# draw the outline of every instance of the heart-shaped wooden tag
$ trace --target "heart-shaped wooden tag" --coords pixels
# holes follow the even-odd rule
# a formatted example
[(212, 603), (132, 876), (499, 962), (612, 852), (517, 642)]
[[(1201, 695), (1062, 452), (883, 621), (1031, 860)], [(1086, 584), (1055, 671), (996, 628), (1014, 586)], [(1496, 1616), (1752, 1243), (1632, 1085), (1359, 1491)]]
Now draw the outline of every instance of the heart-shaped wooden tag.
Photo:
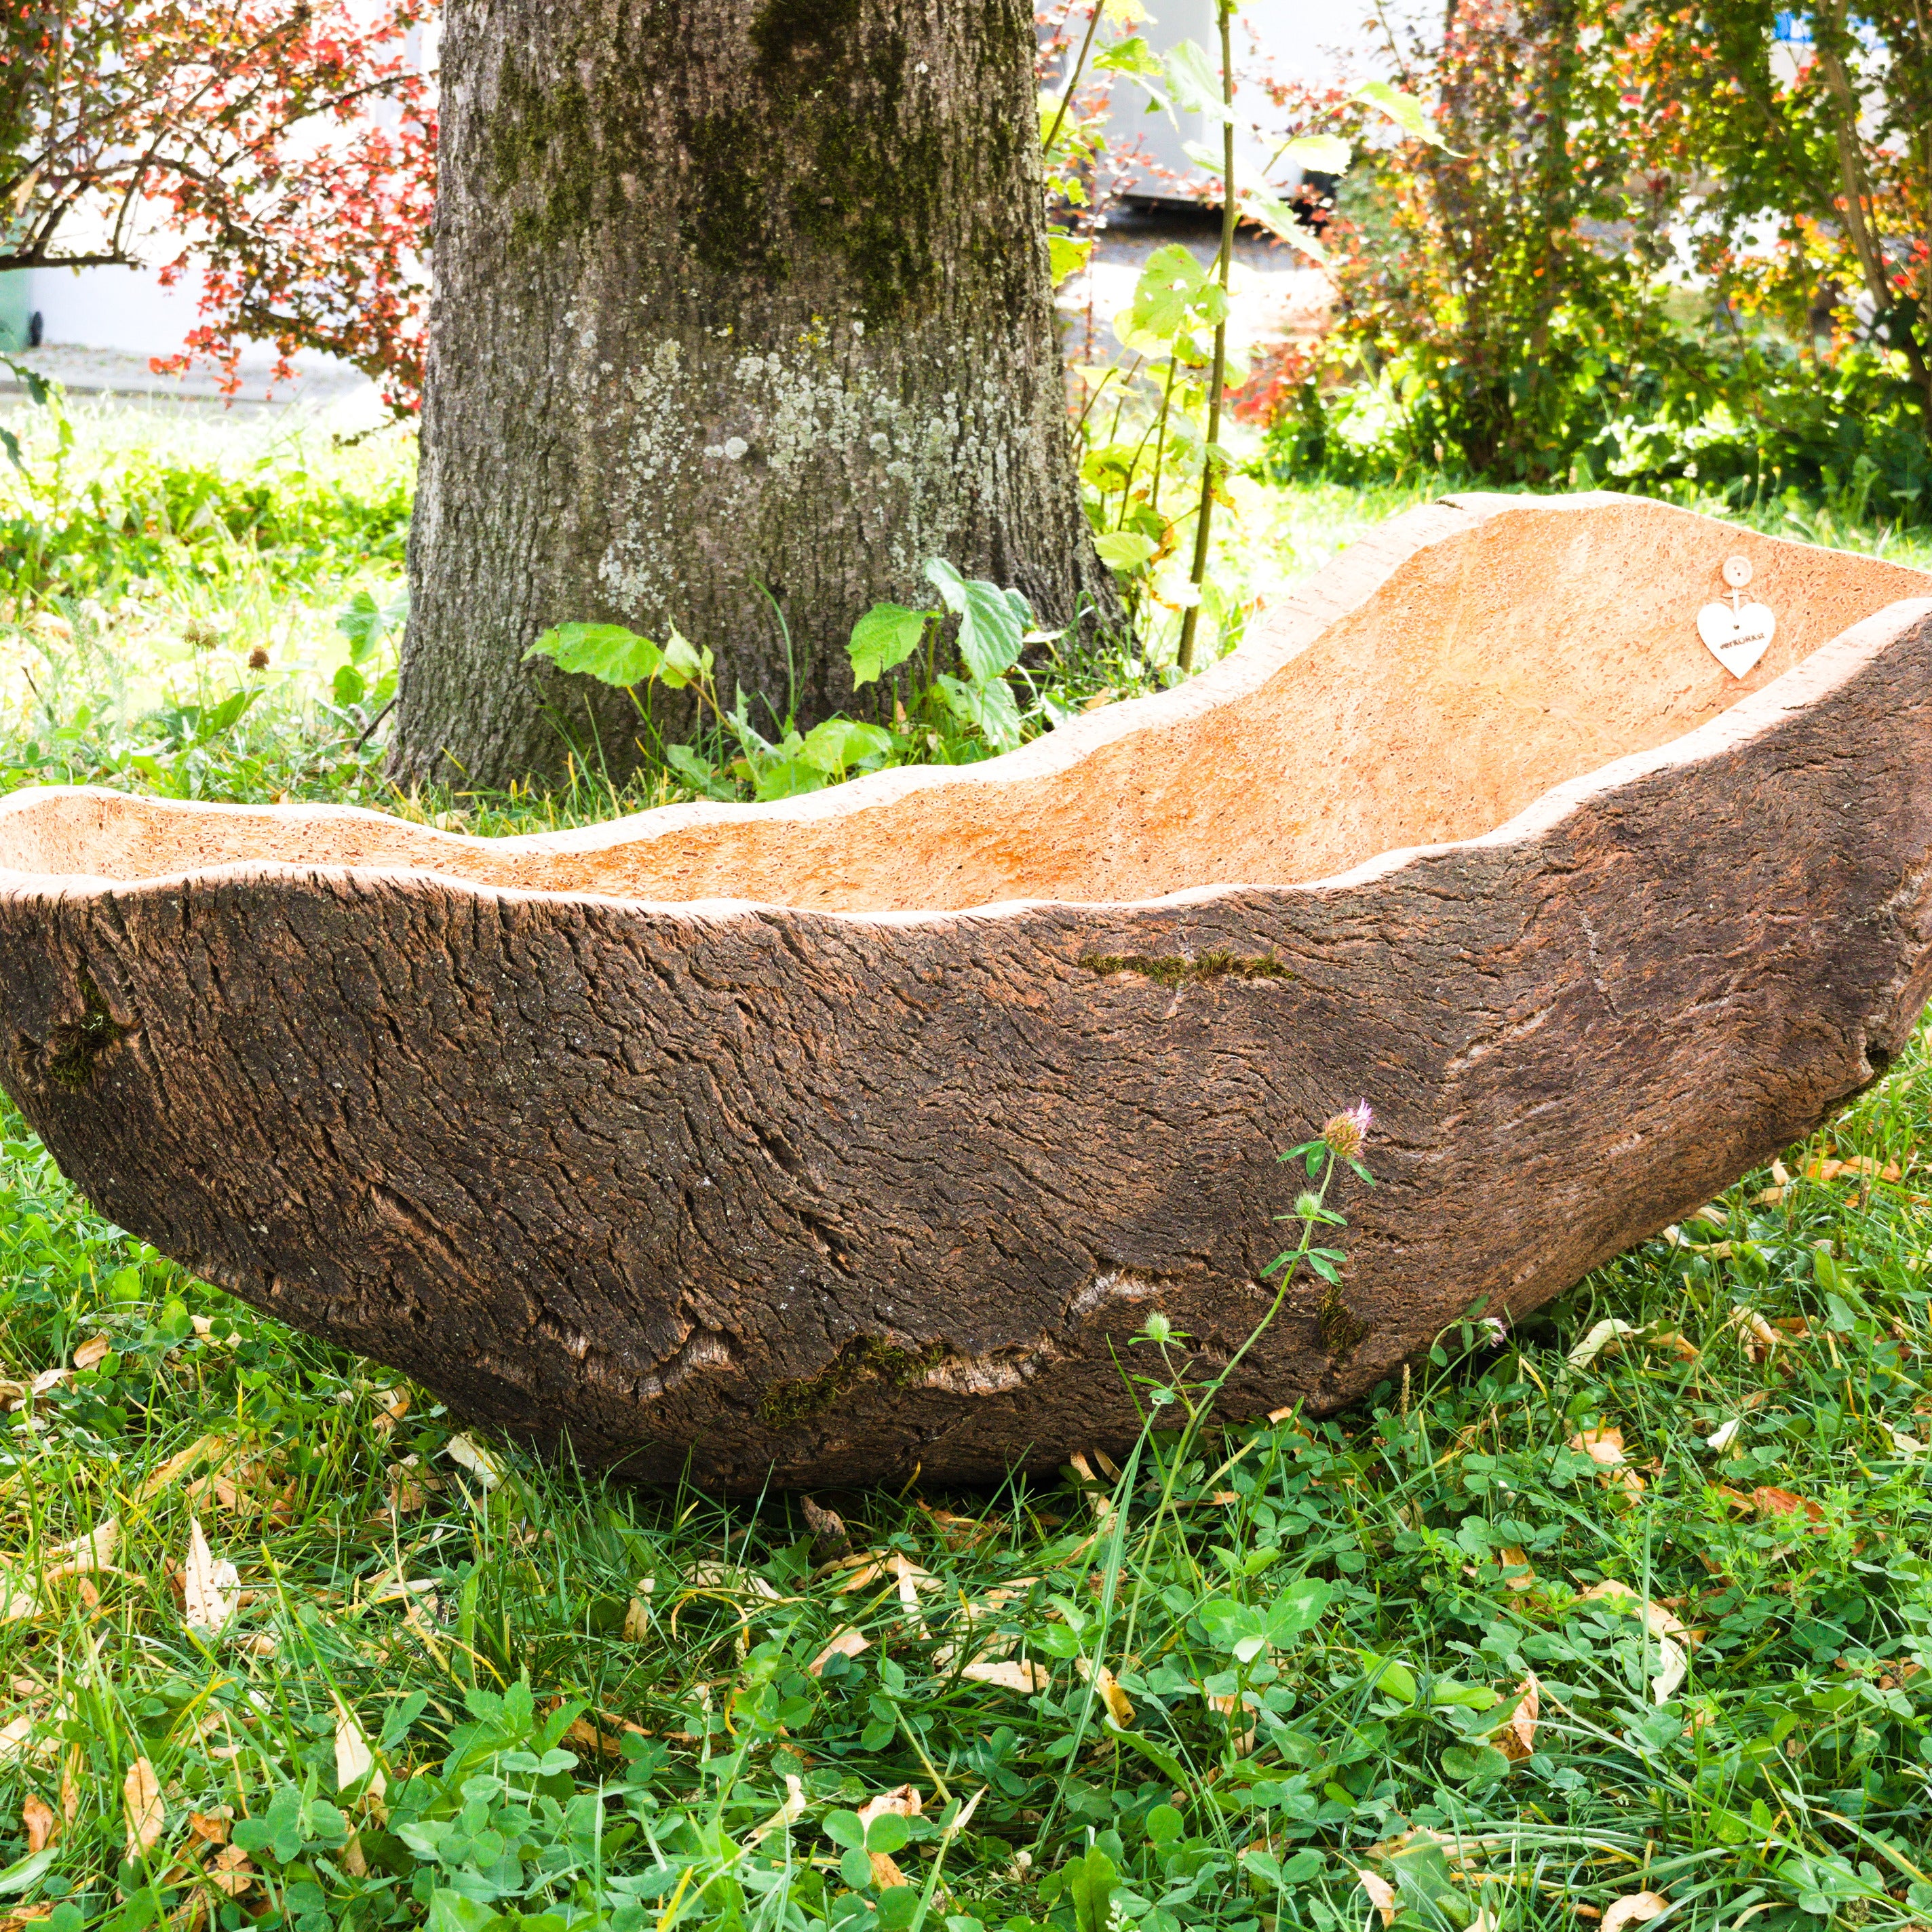
[(1700, 609), (1696, 621), (1700, 637), (1727, 670), (1739, 680), (1747, 676), (1762, 657), (1774, 634), (1776, 620), (1774, 613), (1762, 602), (1751, 602), (1735, 609), (1730, 604), (1713, 602)]

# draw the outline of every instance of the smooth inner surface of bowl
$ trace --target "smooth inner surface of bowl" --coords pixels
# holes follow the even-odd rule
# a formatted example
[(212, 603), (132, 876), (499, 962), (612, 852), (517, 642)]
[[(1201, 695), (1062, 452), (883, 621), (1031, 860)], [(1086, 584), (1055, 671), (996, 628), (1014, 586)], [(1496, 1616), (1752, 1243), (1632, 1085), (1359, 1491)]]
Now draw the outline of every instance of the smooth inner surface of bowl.
[[(1768, 538), (1667, 506), (1604, 496), (1559, 502), (1477, 498), (1414, 512), (1355, 547), (1316, 584), (1260, 619), (1242, 650), (1188, 688), (1090, 714), (1018, 752), (976, 766), (883, 773), (799, 800), (758, 806), (676, 806), (580, 832), (489, 841), (339, 808), (206, 808), (70, 793), (0, 821), (0, 869), (131, 881), (242, 861), (422, 868), (491, 885), (542, 891), (589, 891), (659, 902), (739, 899), (840, 911), (944, 910), (1021, 899), (1124, 903), (1214, 884), (1288, 884), (1333, 876), (1388, 850), (1474, 838), (1507, 821), (1556, 785), (1693, 731), (1887, 604), (1932, 592), (1932, 576), (1868, 558)], [(1774, 612), (1776, 637), (1747, 677), (1735, 678), (1699, 638), (1698, 610), (1725, 597), (1724, 560), (1742, 555), (1752, 566), (1748, 596)]]

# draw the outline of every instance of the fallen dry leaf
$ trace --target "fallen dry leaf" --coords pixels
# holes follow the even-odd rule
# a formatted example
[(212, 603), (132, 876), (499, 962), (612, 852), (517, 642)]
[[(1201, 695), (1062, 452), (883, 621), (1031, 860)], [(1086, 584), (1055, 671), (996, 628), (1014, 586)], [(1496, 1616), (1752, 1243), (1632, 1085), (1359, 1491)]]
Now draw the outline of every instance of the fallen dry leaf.
[(836, 1634), (807, 1668), (807, 1674), (816, 1677), (820, 1676), (825, 1665), (836, 1655), (855, 1658), (870, 1646), (871, 1640), (853, 1627), (847, 1627)]
[(1821, 1505), (1793, 1492), (1773, 1486), (1765, 1486), (1756, 1488), (1750, 1493), (1752, 1505), (1760, 1516), (1780, 1516), (1802, 1514), (1814, 1523), (1822, 1523), (1826, 1514)]
[(1815, 1181), (1828, 1182), (1846, 1178), (1874, 1179), (1894, 1184), (1903, 1178), (1896, 1162), (1882, 1164), (1869, 1156), (1857, 1156), (1849, 1159), (1826, 1158), (1812, 1160), (1802, 1169), (1805, 1178)]
[(1540, 1687), (1534, 1672), (1527, 1674), (1518, 1689), (1518, 1700), (1508, 1721), (1496, 1739), (1498, 1747), (1513, 1762), (1529, 1756), (1534, 1752), (1535, 1736), (1540, 1717)]
[(95, 1335), (81, 1344), (74, 1352), (72, 1364), (76, 1370), (84, 1371), (93, 1369), (112, 1350), (110, 1338), (103, 1335)]
[(109, 1517), (84, 1535), (56, 1546), (50, 1554), (57, 1560), (44, 1568), (41, 1575), (46, 1580), (110, 1568), (118, 1547), (120, 1530), (117, 1518)]
[(61, 1822), (53, 1809), (37, 1795), (30, 1793), (24, 1800), (22, 1810), (22, 1822), (29, 1854), (38, 1853), (58, 1837)]
[(1396, 1896), (1393, 1886), (1385, 1880), (1365, 1868), (1358, 1870), (1358, 1882), (1368, 1895), (1384, 1928), (1391, 1925), (1396, 1910)]
[(650, 1634), (650, 1612), (647, 1600), (644, 1597), (634, 1597), (628, 1600), (622, 1634), (623, 1640), (628, 1642), (639, 1643), (645, 1642)]
[(812, 1556), (815, 1562), (824, 1562), (850, 1552), (851, 1546), (850, 1534), (844, 1520), (836, 1512), (820, 1505), (808, 1496), (801, 1496), (799, 1499), (807, 1528), (813, 1536)]
[(1047, 1689), (1050, 1683), (1050, 1674), (1044, 1666), (1030, 1661), (1000, 1661), (980, 1660), (965, 1665), (960, 1674), (964, 1679), (1033, 1695)]
[(1758, 1310), (1736, 1304), (1723, 1326), (1737, 1330), (1748, 1358), (1754, 1363), (1763, 1361), (1786, 1339)]
[(496, 1455), (465, 1433), (453, 1436), (444, 1446), (443, 1452), (452, 1461), (476, 1477), (485, 1490), (495, 1486), (502, 1478), (502, 1468)]
[(1725, 1422), (1704, 1440), (1706, 1448), (1720, 1453), (1731, 1448), (1742, 1426), (1742, 1417), (1734, 1417)]
[(165, 1826), (165, 1809), (158, 1778), (149, 1761), (144, 1756), (137, 1759), (127, 1774), (123, 1784), (124, 1814), (127, 1826), (127, 1840), (124, 1856), (130, 1862), (135, 1859), (158, 1840)]
[(754, 1846), (774, 1832), (800, 1822), (808, 1809), (809, 1801), (800, 1778), (796, 1774), (787, 1774), (784, 1778), (788, 1795), (783, 1804), (770, 1817), (746, 1834), (746, 1843)]
[(1612, 1428), (1581, 1432), (1570, 1438), (1568, 1447), (1586, 1454), (1601, 1467), (1616, 1468), (1627, 1461), (1622, 1430)]
[(1524, 1593), (1533, 1589), (1538, 1579), (1526, 1552), (1517, 1546), (1503, 1546), (1496, 1552), (1507, 1571), (1504, 1580), (1506, 1588), (1514, 1592)]
[(1696, 1361), (1702, 1351), (1684, 1336), (1675, 1331), (1660, 1331), (1647, 1338), (1646, 1346), (1662, 1349), (1684, 1361)]
[(38, 1615), (41, 1607), (39, 1597), (31, 1587), (0, 1573), (0, 1624), (22, 1621)]
[(1096, 1668), (1090, 1660), (1083, 1655), (1076, 1660), (1076, 1670), (1082, 1681), (1093, 1683), (1108, 1713), (1116, 1724), (1124, 1728), (1131, 1725), (1134, 1719), (1133, 1707), (1126, 1694), (1110, 1670), (1103, 1666)]
[(248, 1891), (254, 1882), (254, 1870), (245, 1852), (231, 1844), (223, 1846), (212, 1862), (206, 1873), (209, 1882), (230, 1898), (238, 1898)]
[(1888, 1424), (1885, 1424), (1886, 1430), (1895, 1452), (1906, 1457), (1926, 1454), (1928, 1444)]
[(1571, 1368), (1579, 1370), (1589, 1366), (1600, 1354), (1619, 1353), (1622, 1337), (1640, 1334), (1644, 1331), (1617, 1318), (1606, 1318), (1594, 1324), (1576, 1346), (1570, 1351), (1566, 1360)]
[(237, 1612), (240, 1592), (238, 1573), (232, 1561), (214, 1558), (198, 1516), (191, 1519), (189, 1547), (182, 1572), (183, 1621), (189, 1630), (211, 1639), (219, 1636)]
[(22, 1756), (37, 1723), (34, 1714), (30, 1712), (20, 1714), (0, 1726), (0, 1764), (9, 1763)]
[(410, 1396), (406, 1390), (399, 1387), (377, 1391), (372, 1397), (379, 1412), (372, 1418), (371, 1428), (380, 1438), (392, 1433), (410, 1407)]
[(230, 1447), (225, 1436), (212, 1434), (202, 1436), (164, 1462), (145, 1478), (136, 1492), (137, 1500), (147, 1501), (175, 1482), (187, 1470), (198, 1462)]
[(335, 1766), (338, 1796), (368, 1781), (361, 1795), (364, 1802), (372, 1809), (379, 1808), (386, 1794), (386, 1782), (356, 1719), (346, 1707), (339, 1707), (334, 1736)]
[(190, 1838), (212, 1845), (220, 1846), (230, 1841), (232, 1819), (227, 1807), (223, 1807), (208, 1814), (190, 1810), (187, 1822)]
[(1670, 1909), (1671, 1901), (1664, 1895), (1646, 1890), (1619, 1898), (1605, 1910), (1601, 1921), (1600, 1932), (1617, 1932), (1622, 1926), (1645, 1923), (1658, 1917)]
[(691, 1588), (739, 1594), (748, 1594), (766, 1601), (782, 1601), (780, 1592), (766, 1580), (737, 1565), (707, 1562), (695, 1564), (688, 1573), (686, 1581)]

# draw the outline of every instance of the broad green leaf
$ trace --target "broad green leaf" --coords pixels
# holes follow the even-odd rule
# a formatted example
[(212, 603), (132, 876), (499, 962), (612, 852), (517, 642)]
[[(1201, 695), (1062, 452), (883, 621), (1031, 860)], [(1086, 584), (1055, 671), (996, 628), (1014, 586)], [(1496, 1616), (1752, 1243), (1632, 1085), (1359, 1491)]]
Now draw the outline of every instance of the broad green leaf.
[(754, 796), (761, 802), (800, 795), (823, 788), (826, 774), (800, 756), (795, 742), (789, 755), (778, 755), (753, 763)]
[(1465, 1684), (1447, 1678), (1437, 1679), (1431, 1686), (1430, 1701), (1432, 1706), (1466, 1708), (1478, 1712), (1487, 1712), (1501, 1701), (1498, 1694), (1490, 1686)]
[(1453, 1744), (1443, 1751), (1440, 1762), (1444, 1774), (1460, 1782), (1468, 1784), (1488, 1784), (1508, 1774), (1510, 1760), (1500, 1751), (1487, 1745), (1473, 1748)]
[(842, 1853), (839, 1863), (840, 1873), (848, 1886), (855, 1891), (861, 1890), (872, 1884), (872, 1875), (870, 1862), (862, 1850), (848, 1850)]
[(1149, 562), (1156, 553), (1156, 544), (1148, 537), (1135, 532), (1119, 531), (1105, 533), (1096, 538), (1096, 549), (1102, 562), (1113, 570), (1126, 572), (1138, 568)]
[(956, 716), (980, 732), (987, 742), (999, 751), (1010, 748), (1019, 743), (1021, 732), (1019, 716), (1011, 690), (1004, 681), (997, 678), (986, 682), (970, 685), (943, 674), (937, 681), (942, 698)]
[(1414, 1704), (1418, 1695), (1418, 1684), (1412, 1671), (1405, 1665), (1365, 1650), (1357, 1653), (1375, 1691), (1400, 1704)]
[(1202, 267), (1183, 244), (1172, 242), (1154, 251), (1144, 265), (1125, 320), (1136, 333), (1168, 342), (1190, 326), (1211, 328), (1228, 315), (1228, 299), (1209, 270)]
[(1332, 1586), (1318, 1579), (1304, 1578), (1286, 1588), (1268, 1607), (1265, 1612), (1266, 1634), (1270, 1644), (1283, 1648), (1293, 1638), (1315, 1628), (1324, 1614), (1333, 1595)]
[(986, 580), (965, 580), (951, 565), (936, 558), (928, 563), (925, 574), (960, 620), (958, 642), (960, 655), (972, 682), (980, 686), (997, 679), (1018, 660), (1031, 616), (1024, 602)]
[(548, 657), (565, 672), (587, 675), (613, 687), (628, 687), (650, 681), (661, 674), (665, 658), (656, 642), (620, 625), (573, 622), (553, 628), (542, 634), (524, 655), (526, 662), (534, 657)]
[(903, 1848), (910, 1838), (910, 1829), (905, 1817), (896, 1812), (886, 1812), (874, 1818), (866, 1832), (864, 1849), (868, 1852), (890, 1855)]
[(473, 1900), (453, 1889), (437, 1889), (432, 1893), (427, 1922), (428, 1932), (480, 1932), (500, 1916), (493, 1906)]
[(31, 1887), (48, 1870), (60, 1853), (58, 1846), (50, 1845), (25, 1858), (0, 1872), (0, 1896), (13, 1896)]
[(1282, 239), (1316, 261), (1326, 261), (1325, 251), (1314, 232), (1298, 220), (1288, 206), (1262, 189), (1238, 187), (1238, 194), (1243, 211)]
[(338, 668), (332, 682), (332, 700), (337, 706), (344, 708), (359, 703), (365, 694), (366, 682), (360, 671), (352, 665), (345, 664)]
[(1446, 151), (1448, 146), (1422, 104), (1385, 82), (1370, 81), (1358, 86), (1354, 98), (1376, 107), (1411, 136)]
[(807, 734), (796, 756), (813, 768), (829, 775), (841, 772), (869, 757), (880, 756), (891, 749), (891, 734), (877, 725), (840, 716), (823, 722)]
[(1049, 235), (1050, 268), (1052, 282), (1056, 287), (1086, 268), (1094, 246), (1091, 238), (1076, 240), (1055, 232)]
[(1340, 174), (1347, 170), (1354, 152), (1348, 140), (1331, 134), (1317, 133), (1295, 138), (1287, 143), (1280, 156), (1306, 170), (1328, 174)]
[(1223, 172), (1225, 157), (1222, 149), (1200, 142), (1189, 141), (1183, 142), (1184, 152), (1202, 169), (1219, 180)]
[(934, 611), (913, 609), (890, 602), (875, 604), (855, 623), (847, 646), (856, 686), (862, 686), (904, 661), (918, 648), (928, 623), (939, 614)]
[(1076, 1932), (1108, 1932), (1110, 1904), (1119, 1881), (1119, 1873), (1107, 1856), (1096, 1846), (1090, 1849), (1082, 1858), (1069, 1861), (1064, 1868), (1066, 1894), (1073, 1906)]
[(662, 650), (662, 667), (658, 675), (668, 688), (675, 690), (684, 688), (687, 684), (700, 682), (710, 675), (715, 662), (710, 650), (696, 647), (674, 628)]
[(823, 1829), (832, 1841), (845, 1849), (863, 1850), (866, 1840), (866, 1827), (861, 1824), (856, 1813), (841, 1808), (830, 1812), (824, 1820)]
[(1184, 112), (1198, 112), (1216, 122), (1226, 122), (1232, 116), (1222, 98), (1222, 79), (1204, 49), (1191, 39), (1180, 41), (1167, 52), (1164, 64), (1165, 76), (1174, 106)]
[(1143, 37), (1137, 35), (1118, 41), (1102, 49), (1093, 57), (1091, 64), (1097, 70), (1118, 72), (1135, 76), (1156, 76), (1162, 70), (1160, 57), (1153, 52)]

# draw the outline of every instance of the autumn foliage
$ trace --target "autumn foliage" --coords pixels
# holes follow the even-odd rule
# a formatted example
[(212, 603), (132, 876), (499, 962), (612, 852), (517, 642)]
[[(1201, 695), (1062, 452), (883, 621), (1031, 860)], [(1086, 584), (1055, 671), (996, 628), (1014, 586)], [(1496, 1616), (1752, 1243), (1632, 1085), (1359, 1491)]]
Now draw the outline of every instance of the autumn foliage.
[(0, 0), (0, 202), (14, 217), (0, 232), (0, 269), (148, 262), (172, 282), (193, 265), (202, 272), (200, 321), (175, 365), (204, 356), (224, 367), (232, 388), (244, 338), (272, 344), (281, 362), (305, 347), (340, 356), (374, 378), (393, 406), (413, 408), (420, 391), (436, 131), (433, 90), (412, 42), (435, 11), (429, 0), (307, 0), (293, 8), (269, 0)]

